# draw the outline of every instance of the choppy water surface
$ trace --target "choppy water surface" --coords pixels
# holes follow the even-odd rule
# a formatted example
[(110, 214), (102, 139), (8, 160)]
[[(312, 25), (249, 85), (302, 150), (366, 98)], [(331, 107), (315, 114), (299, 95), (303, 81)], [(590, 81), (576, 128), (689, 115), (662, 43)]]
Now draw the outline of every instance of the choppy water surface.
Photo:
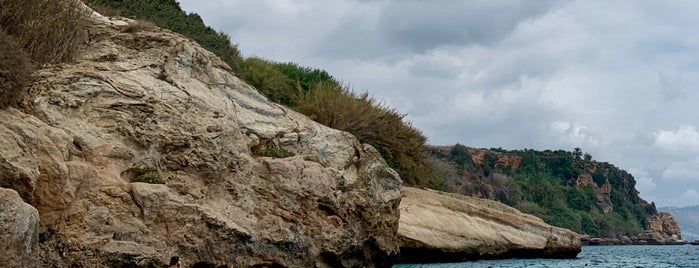
[(563, 260), (539, 259), (484, 260), (472, 262), (433, 264), (409, 264), (395, 265), (394, 268), (483, 268), (491, 267), (496, 268), (541, 267), (619, 267), (646, 268), (695, 267), (699, 268), (699, 246), (684, 245), (682, 246), (584, 246), (581, 252), (576, 259)]

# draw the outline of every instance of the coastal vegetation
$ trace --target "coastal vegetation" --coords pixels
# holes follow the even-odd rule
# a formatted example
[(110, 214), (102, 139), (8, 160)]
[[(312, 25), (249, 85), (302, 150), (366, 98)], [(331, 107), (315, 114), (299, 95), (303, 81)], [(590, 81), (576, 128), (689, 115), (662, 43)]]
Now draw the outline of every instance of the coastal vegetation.
[(73, 59), (86, 39), (87, 34), (84, 28), (87, 22), (88, 13), (80, 7), (79, 2), (69, 1), (29, 0), (0, 0), (0, 48), (0, 107), (17, 106), (25, 94), (24, 89), (25, 85), (30, 82), (31, 74), (36, 67), (46, 64), (67, 62)]
[(454, 174), (448, 178), (450, 191), (497, 200), (543, 219), (549, 224), (570, 229), (580, 233), (598, 237), (612, 237), (637, 235), (646, 228), (648, 215), (658, 214), (654, 204), (649, 204), (642, 200), (635, 189), (635, 179), (629, 174), (608, 163), (594, 161), (589, 154), (583, 154), (579, 148), (572, 151), (557, 150), (553, 151), (487, 149), (476, 149), (457, 144), (450, 147), (432, 147), (431, 157), (449, 164), (441, 165), (441, 174)]

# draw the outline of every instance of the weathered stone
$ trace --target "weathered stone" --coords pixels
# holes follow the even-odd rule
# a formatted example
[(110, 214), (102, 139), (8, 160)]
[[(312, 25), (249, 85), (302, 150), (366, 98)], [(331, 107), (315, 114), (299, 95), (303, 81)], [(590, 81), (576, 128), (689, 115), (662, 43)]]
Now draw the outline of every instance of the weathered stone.
[(404, 187), (404, 196), (400, 205), (401, 215), (398, 232), (401, 238), (401, 262), (441, 262), (471, 260), (486, 258), (508, 258), (512, 257), (535, 258), (574, 258), (581, 250), (581, 242), (577, 234), (569, 230), (551, 226), (534, 216), (521, 213), (515, 209), (495, 201), (433, 191)]
[[(0, 185), (17, 190), (25, 200), (36, 207), (41, 217), (39, 252), (40, 266), (81, 267), (161, 266), (173, 255), (179, 255), (185, 264), (199, 262), (217, 266), (229, 264), (238, 267), (261, 265), (292, 267), (389, 267), (398, 252), (398, 207), (401, 197), (401, 180), (372, 147), (360, 144), (351, 134), (322, 126), (302, 115), (268, 100), (231, 73), (230, 68), (218, 58), (194, 42), (166, 30), (156, 28), (124, 34), (119, 29), (129, 22), (125, 19), (106, 19), (96, 15), (90, 29), (90, 43), (74, 63), (47, 67), (35, 72), (36, 81), (28, 90), (34, 94), (23, 110), (12, 109), (0, 110)], [(272, 142), (295, 156), (280, 158), (254, 154), (250, 148), (264, 141)], [(162, 179), (164, 184), (138, 183), (147, 173)]]
[(4, 188), (0, 188), (0, 241), (2, 241), (2, 245), (0, 245), (0, 266), (7, 267), (32, 267), (37, 265), (36, 253), (37, 255), (39, 214), (36, 209), (24, 202), (16, 191)]
[(673, 245), (686, 244), (686, 241), (682, 240), (680, 227), (671, 214), (666, 212), (662, 212), (647, 218), (648, 228), (642, 233), (637, 236), (632, 237), (633, 243), (636, 244), (669, 245)]

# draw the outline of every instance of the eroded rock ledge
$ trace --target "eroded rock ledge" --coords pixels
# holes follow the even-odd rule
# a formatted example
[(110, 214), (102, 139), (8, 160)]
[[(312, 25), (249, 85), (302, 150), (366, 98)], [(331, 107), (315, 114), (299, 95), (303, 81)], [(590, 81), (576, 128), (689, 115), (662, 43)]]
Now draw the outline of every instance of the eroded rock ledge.
[(574, 258), (581, 250), (581, 243), (577, 234), (569, 230), (548, 225), (542, 220), (534, 216), (521, 213), (515, 209), (498, 202), (436, 191), (404, 187), (404, 195), (400, 205), (401, 214), (398, 231), (401, 241), (401, 252), (399, 261), (405, 263), (446, 262), (494, 258), (510, 258), (514, 257), (531, 258)]

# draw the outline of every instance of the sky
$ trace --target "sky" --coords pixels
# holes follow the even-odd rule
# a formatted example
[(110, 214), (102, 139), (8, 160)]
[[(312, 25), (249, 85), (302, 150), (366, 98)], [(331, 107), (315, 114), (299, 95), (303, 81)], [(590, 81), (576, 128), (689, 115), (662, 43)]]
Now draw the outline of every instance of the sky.
[(462, 144), (473, 147), (515, 149), (571, 149), (579, 147), (599, 161), (609, 162), (633, 174), (642, 197), (658, 206), (686, 206), (699, 204), (699, 93), (694, 87), (699, 84), (699, 15), (699, 1), (607, 1), (443, 0), (437, 1), (397, 0), (178, 0), (184, 10), (200, 14), (207, 25), (228, 34), (244, 55), (324, 69), (358, 92), (369, 92), (373, 97), (398, 110), (435, 145)]

